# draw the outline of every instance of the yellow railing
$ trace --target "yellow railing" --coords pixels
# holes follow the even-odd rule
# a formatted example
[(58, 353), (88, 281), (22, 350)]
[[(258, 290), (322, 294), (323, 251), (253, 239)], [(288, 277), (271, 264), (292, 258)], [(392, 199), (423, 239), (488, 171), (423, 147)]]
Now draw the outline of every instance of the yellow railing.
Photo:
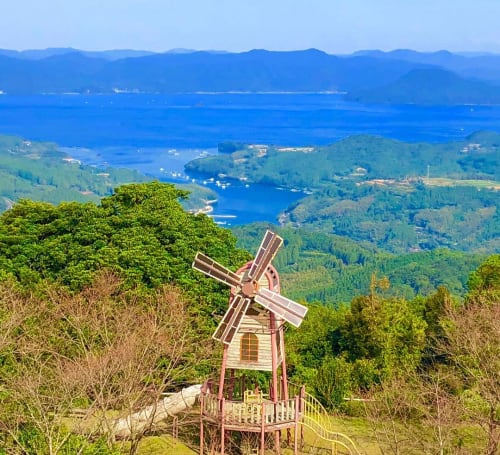
[(335, 430), (330, 417), (320, 402), (311, 395), (304, 392), (301, 393), (301, 419), (303, 424), (309, 428), (330, 445), (333, 454), (342, 453), (346, 452), (351, 455), (360, 455), (353, 441), (347, 436)]

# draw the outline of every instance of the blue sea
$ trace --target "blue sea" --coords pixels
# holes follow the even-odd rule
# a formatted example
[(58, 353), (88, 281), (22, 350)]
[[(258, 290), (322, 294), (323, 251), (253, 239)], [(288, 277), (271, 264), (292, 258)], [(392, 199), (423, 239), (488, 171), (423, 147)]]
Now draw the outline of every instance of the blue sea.
[[(261, 94), (225, 93), (169, 95), (150, 94), (76, 95), (0, 96), (0, 134), (15, 134), (32, 140), (56, 142), (70, 154), (86, 164), (101, 166), (107, 165), (133, 168), (165, 181), (184, 182), (192, 181), (193, 177), (184, 175), (183, 167), (186, 162), (199, 156), (217, 153), (217, 143), (224, 141), (298, 146), (328, 144), (353, 134), (377, 135), (407, 141), (443, 142), (462, 139), (470, 133), (480, 130), (500, 131), (500, 106), (471, 106), (439, 107), (366, 105), (344, 101), (339, 94)], [(220, 196), (213, 214), (229, 217), (224, 219), (229, 224), (239, 224), (254, 221), (275, 221), (279, 212), (304, 195), (258, 185), (245, 186), (232, 184), (224, 187), (207, 182)]]

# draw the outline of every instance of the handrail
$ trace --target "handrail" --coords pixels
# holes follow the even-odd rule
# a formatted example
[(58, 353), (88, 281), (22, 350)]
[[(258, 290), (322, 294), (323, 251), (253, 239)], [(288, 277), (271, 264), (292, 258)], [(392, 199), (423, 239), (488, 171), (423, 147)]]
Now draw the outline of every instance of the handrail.
[[(218, 419), (222, 419), (226, 424), (247, 425), (260, 425), (263, 423), (266, 425), (271, 425), (294, 421), (296, 404), (295, 399), (281, 400), (277, 402), (249, 402), (226, 400), (219, 400), (217, 396), (210, 394), (205, 394), (203, 402), (203, 413)], [(224, 408), (222, 413), (221, 405)]]
[(335, 430), (328, 414), (326, 410), (320, 402), (314, 397), (302, 390), (301, 399), (302, 423), (316, 433), (322, 439), (331, 443), (332, 453), (336, 453), (337, 446), (339, 446), (347, 450), (350, 455), (360, 455), (354, 442), (346, 435)]
[[(203, 412), (216, 418), (222, 418), (227, 424), (266, 425), (287, 421), (289, 422), (295, 420), (295, 399), (281, 400), (275, 403), (245, 403), (241, 401), (223, 400), (224, 412), (222, 413), (220, 400), (214, 394), (204, 393)], [(312, 430), (319, 437), (331, 445), (332, 454), (337, 454), (338, 449), (345, 451), (350, 455), (361, 455), (353, 440), (346, 435), (337, 431), (328, 413), (321, 403), (313, 396), (305, 392), (305, 388), (300, 388), (294, 384), (289, 383), (289, 391), (300, 397), (298, 413), (302, 424)]]

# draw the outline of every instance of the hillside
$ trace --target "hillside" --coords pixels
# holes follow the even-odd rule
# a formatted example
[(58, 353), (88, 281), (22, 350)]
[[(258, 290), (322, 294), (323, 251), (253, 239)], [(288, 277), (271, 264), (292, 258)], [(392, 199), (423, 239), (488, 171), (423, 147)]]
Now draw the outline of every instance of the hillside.
[(276, 231), (287, 240), (286, 248), (280, 252), (274, 262), (281, 274), (285, 294), (298, 301), (319, 302), (326, 305), (338, 307), (343, 303), (351, 302), (356, 296), (369, 292), (373, 276), (386, 277), (391, 286), (383, 292), (385, 296), (402, 296), (407, 299), (430, 295), (440, 286), (445, 286), (453, 295), (464, 297), (468, 290), (467, 283), (470, 275), (485, 258), (486, 254), (474, 254), (444, 249), (407, 253), (389, 254), (365, 241), (360, 241), (324, 232), (320, 232), (304, 228), (276, 227), (261, 223), (256, 223), (248, 225), (231, 228), (238, 239), (238, 245), (249, 251), (257, 250), (259, 237), (268, 229)]
[[(104, 168), (82, 165), (78, 160), (74, 159), (65, 152), (60, 150), (56, 144), (32, 141), (13, 136), (0, 136), (0, 213), (9, 208), (20, 199), (27, 199), (57, 204), (63, 201), (92, 202), (98, 202), (102, 196), (110, 195), (116, 187), (126, 183), (149, 181), (153, 178), (129, 169), (108, 167)], [(189, 192), (189, 197), (181, 200), (183, 207), (193, 212), (210, 210), (209, 202), (213, 203), (217, 197), (216, 193), (205, 187), (194, 184), (179, 184), (178, 188)]]
[(460, 141), (436, 144), (428, 143), (409, 143), (377, 136), (361, 135), (350, 136), (327, 146), (294, 147), (280, 146), (254, 145), (235, 143), (232, 149), (227, 142), (221, 146), (226, 151), (218, 155), (197, 159), (186, 164), (186, 171), (214, 176), (218, 173), (223, 174), (228, 178), (237, 180), (246, 179), (251, 182), (264, 183), (291, 188), (304, 188), (317, 189), (340, 180), (367, 181), (375, 179), (406, 179), (425, 177), (429, 168), (431, 177), (448, 177), (458, 179), (500, 180), (500, 133), (482, 131), (472, 134)]
[[(2, 399), (0, 403), (0, 446), (8, 453), (79, 453), (107, 455), (135, 454), (142, 439), (144, 443), (143, 453), (153, 450), (153, 442), (146, 444), (147, 435), (171, 432), (174, 422), (167, 416), (160, 426), (148, 425), (144, 430), (131, 427), (129, 440), (113, 438), (116, 419), (155, 403), (166, 394), (210, 378), (217, 380), (222, 347), (209, 337), (227, 306), (228, 288), (212, 279), (203, 277), (191, 267), (193, 257), (200, 249), (233, 271), (252, 257), (236, 246), (236, 238), (207, 217), (184, 212), (178, 200), (186, 195), (171, 185), (156, 182), (122, 186), (113, 195), (103, 198), (100, 204), (65, 203), (58, 205), (23, 200), (0, 216), (0, 306)], [(301, 384), (329, 410), (339, 416), (354, 415), (364, 430), (369, 422), (373, 432), (354, 430), (355, 442), (366, 441), (376, 453), (389, 450), (392, 442), (381, 437), (387, 424), (401, 436), (398, 446), (403, 453), (431, 453), (439, 442), (446, 452), (486, 453), (487, 447), (497, 450), (495, 418), (498, 407), (499, 299), (500, 255), (492, 255), (470, 275), (465, 305), (459, 305), (446, 288), (429, 282), (428, 295), (411, 298), (391, 294), (388, 279), (373, 273), (368, 288), (352, 299), (350, 305), (311, 305), (301, 328), (285, 330), (288, 376), (292, 384)], [(286, 242), (277, 265), (297, 269), (302, 291), (318, 290), (308, 271), (328, 257), (339, 268), (342, 262), (367, 262), (367, 248), (343, 242), (338, 238), (283, 230)], [(416, 267), (405, 258), (392, 266), (421, 282), (420, 269), (450, 266), (449, 273), (456, 273), (457, 254), (435, 253)], [(190, 414), (187, 420), (180, 419), (179, 438), (194, 441), (198, 432), (199, 419)], [(246, 380), (262, 385), (270, 381), (267, 372), (253, 372)], [(262, 226), (249, 229), (245, 241), (251, 243), (260, 236)], [(444, 410), (451, 411), (444, 422), (436, 418)], [(167, 450), (177, 453), (179, 445), (169, 442)], [(394, 405), (404, 412), (393, 414)], [(302, 268), (298, 261), (309, 258)], [(281, 277), (294, 278), (285, 271)]]
[(192, 161), (186, 165), (187, 172), (206, 176), (254, 182), (305, 191), (309, 194), (285, 211), (280, 218), (281, 224), (312, 229), (366, 242), (392, 252), (401, 252), (427, 250), (443, 247), (464, 251), (490, 252), (499, 251), (500, 220), (498, 211), (500, 178), (500, 134), (480, 131), (462, 141), (440, 144), (408, 143), (372, 136), (354, 136), (325, 147), (298, 147), (242, 146), (236, 151)]
[(101, 196), (109, 195), (116, 186), (124, 183), (145, 181), (149, 179), (135, 171), (124, 169), (107, 168), (101, 169), (83, 165), (58, 149), (57, 144), (36, 142), (12, 136), (0, 136), (0, 212), (11, 206), (16, 201), (23, 198), (54, 203), (58, 203), (62, 201), (99, 201)]
[(404, 75), (396, 81), (372, 90), (354, 90), (347, 95), (347, 99), (354, 101), (365, 103), (396, 104), (441, 105), (451, 105), (482, 104), (495, 105), (500, 103), (500, 85), (493, 85), (489, 83), (463, 78), (452, 72), (439, 69), (415, 69)]

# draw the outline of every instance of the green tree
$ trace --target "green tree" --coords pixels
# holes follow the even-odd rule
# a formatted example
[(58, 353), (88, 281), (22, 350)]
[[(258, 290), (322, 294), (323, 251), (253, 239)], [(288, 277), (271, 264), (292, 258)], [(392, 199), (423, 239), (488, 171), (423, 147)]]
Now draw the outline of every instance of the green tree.
[(394, 298), (384, 299), (374, 295), (356, 298), (352, 301), (350, 313), (346, 316), (346, 323), (343, 329), (344, 350), (351, 361), (362, 359), (371, 359), (376, 362), (380, 376), (386, 378), (400, 374), (406, 370), (414, 370), (419, 365), (425, 343), (425, 334), (426, 324), (412, 304), (406, 300)]
[(352, 364), (348, 362), (342, 357), (333, 357), (329, 356), (324, 358), (322, 364), (318, 370), (313, 382), (313, 387), (316, 397), (321, 401), (323, 405), (329, 409), (342, 409), (345, 402), (344, 399), (351, 393), (351, 380)]
[(21, 201), (0, 217), (0, 270), (15, 277), (24, 286), (29, 287), (44, 279), (56, 280), (76, 291), (89, 284), (98, 270), (111, 269), (125, 280), (124, 285), (129, 287), (140, 286), (153, 288), (168, 283), (178, 285), (193, 302), (199, 302), (195, 310), (209, 316), (214, 311), (222, 311), (227, 303), (228, 293), (224, 286), (203, 277), (190, 266), (197, 251), (201, 250), (230, 268), (238, 267), (250, 257), (247, 253), (236, 248), (236, 240), (230, 231), (220, 228), (207, 216), (190, 214), (183, 209), (179, 201), (188, 194), (170, 184), (152, 182), (143, 184), (133, 184), (119, 187), (112, 196), (103, 198), (99, 206), (89, 203), (63, 203), (58, 206), (25, 200)]
[(439, 347), (445, 337), (445, 332), (443, 328), (443, 323), (447, 316), (453, 305), (452, 297), (449, 292), (444, 286), (440, 286), (434, 294), (426, 298), (423, 302), (423, 318), (427, 325), (425, 330), (426, 346), (423, 355), (423, 362), (428, 365), (435, 363), (441, 363), (445, 361), (445, 357)]
[(473, 272), (470, 276), (468, 283), (469, 291), (468, 300), (472, 302), (477, 302), (478, 300), (485, 299), (494, 303), (500, 301), (500, 254), (490, 256), (475, 272)]

